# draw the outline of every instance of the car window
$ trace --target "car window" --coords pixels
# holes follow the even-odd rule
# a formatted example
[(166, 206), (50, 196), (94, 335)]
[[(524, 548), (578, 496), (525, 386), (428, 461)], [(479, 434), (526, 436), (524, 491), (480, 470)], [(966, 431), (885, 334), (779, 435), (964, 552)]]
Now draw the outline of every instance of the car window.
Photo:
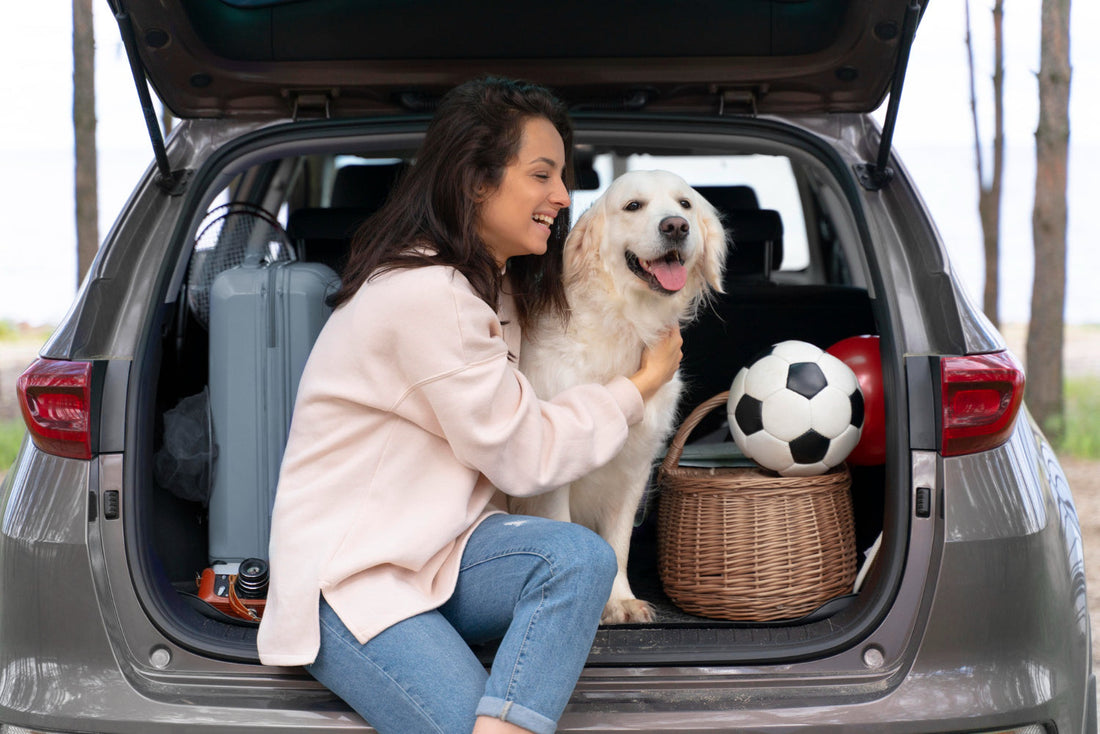
[[(857, 236), (848, 224), (847, 207), (813, 166), (784, 154), (758, 152), (675, 154), (652, 153), (638, 148), (627, 152), (581, 146), (577, 155), (577, 189), (573, 192), (572, 223), (596, 200), (616, 177), (628, 171), (661, 169), (676, 173), (697, 189), (722, 213), (733, 243), (755, 242), (763, 231), (776, 233), (782, 258), (778, 267), (768, 277), (779, 283), (804, 284), (825, 283), (861, 286), (865, 281), (858, 266)], [(289, 234), (293, 256), (309, 260), (319, 259), (339, 270), (345, 256), (336, 256), (336, 249), (346, 249), (352, 229), (380, 207), (400, 174), (412, 161), (391, 154), (378, 156), (338, 152), (269, 161), (243, 171), (211, 205), (213, 209), (229, 200), (253, 202), (272, 215)], [(759, 210), (766, 218), (739, 215), (746, 210)]]

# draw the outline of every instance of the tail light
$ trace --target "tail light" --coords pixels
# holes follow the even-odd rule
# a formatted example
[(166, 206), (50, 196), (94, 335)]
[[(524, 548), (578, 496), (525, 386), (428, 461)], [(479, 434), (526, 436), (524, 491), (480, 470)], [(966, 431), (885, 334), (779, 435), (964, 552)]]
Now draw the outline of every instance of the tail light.
[(1022, 400), (1025, 382), (1023, 370), (1010, 353), (1004, 351), (995, 353), (941, 358), (942, 408), (942, 455), (950, 456), (974, 453), (994, 448), (1006, 442), (1013, 429)]
[(24, 420), (34, 444), (42, 451), (58, 456), (80, 459), (91, 459), (91, 396), (92, 362), (84, 362), (38, 359), (25, 370), (17, 381), (18, 397)]

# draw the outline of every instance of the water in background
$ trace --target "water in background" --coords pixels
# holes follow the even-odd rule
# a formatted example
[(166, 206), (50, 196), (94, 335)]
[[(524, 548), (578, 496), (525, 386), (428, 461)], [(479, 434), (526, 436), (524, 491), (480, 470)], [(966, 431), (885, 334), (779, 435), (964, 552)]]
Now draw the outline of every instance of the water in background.
[[(34, 325), (55, 324), (66, 314), (76, 293), (77, 281), (73, 156), (71, 150), (5, 149), (4, 168), (19, 174), (0, 176), (0, 218), (5, 224), (0, 238), (0, 318)], [(99, 196), (99, 237), (105, 238), (134, 186), (153, 158), (146, 140), (141, 148), (119, 151), (101, 151), (98, 157)]]
[[(972, 146), (909, 146), (898, 151), (908, 171), (916, 181), (946, 245), (955, 271), (965, 285), (973, 301), (980, 306), (984, 284), (984, 259), (980, 221), (977, 212), (978, 196)], [(1032, 224), (1035, 178), (1034, 146), (1021, 146), (1007, 149), (1002, 198), (1000, 277), (1000, 316), (1003, 323), (1023, 323), (1029, 321), (1033, 271)], [(1094, 239), (1088, 213), (1100, 200), (1100, 184), (1091, 173), (1100, 162), (1100, 146), (1073, 146), (1070, 151), (1068, 203), (1066, 321), (1070, 323), (1100, 323), (1100, 298), (1097, 294), (1097, 281), (1100, 277), (1100, 245)]]

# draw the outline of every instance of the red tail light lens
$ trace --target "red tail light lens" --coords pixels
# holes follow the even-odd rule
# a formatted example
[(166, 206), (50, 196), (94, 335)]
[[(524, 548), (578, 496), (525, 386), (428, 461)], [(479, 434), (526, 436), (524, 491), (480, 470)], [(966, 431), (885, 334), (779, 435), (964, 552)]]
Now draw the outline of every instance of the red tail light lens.
[(92, 363), (84, 362), (38, 359), (18, 378), (17, 389), (23, 417), (33, 442), (40, 450), (58, 456), (81, 459), (91, 459), (91, 393)]
[(1022, 401), (1025, 381), (1023, 370), (1009, 352), (942, 358), (941, 363), (942, 395), (942, 455), (951, 456), (980, 452), (1003, 444), (1011, 434)]

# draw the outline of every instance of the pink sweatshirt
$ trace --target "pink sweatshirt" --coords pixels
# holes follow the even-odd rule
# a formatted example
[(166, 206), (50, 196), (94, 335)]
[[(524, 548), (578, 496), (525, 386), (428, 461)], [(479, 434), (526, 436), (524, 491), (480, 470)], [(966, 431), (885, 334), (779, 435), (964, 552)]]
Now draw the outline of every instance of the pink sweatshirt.
[(273, 510), (270, 546), (271, 583), (257, 642), (261, 660), (268, 665), (301, 665), (313, 662), (319, 647), (319, 593), (362, 643), (397, 622), (443, 604), (452, 595), (465, 542), (480, 520), (504, 508), (495, 490), (518, 496), (538, 494), (569, 482), (610, 460), (623, 446), (628, 426), (642, 419), (641, 394), (625, 376), (606, 384), (577, 386), (548, 401), (541, 401), (507, 355), (519, 356), (520, 335), (511, 298), (504, 295), (499, 315), (481, 300), (464, 277), (449, 267), (436, 266), (392, 271), (367, 283), (331, 316), (316, 342), (301, 380)]

